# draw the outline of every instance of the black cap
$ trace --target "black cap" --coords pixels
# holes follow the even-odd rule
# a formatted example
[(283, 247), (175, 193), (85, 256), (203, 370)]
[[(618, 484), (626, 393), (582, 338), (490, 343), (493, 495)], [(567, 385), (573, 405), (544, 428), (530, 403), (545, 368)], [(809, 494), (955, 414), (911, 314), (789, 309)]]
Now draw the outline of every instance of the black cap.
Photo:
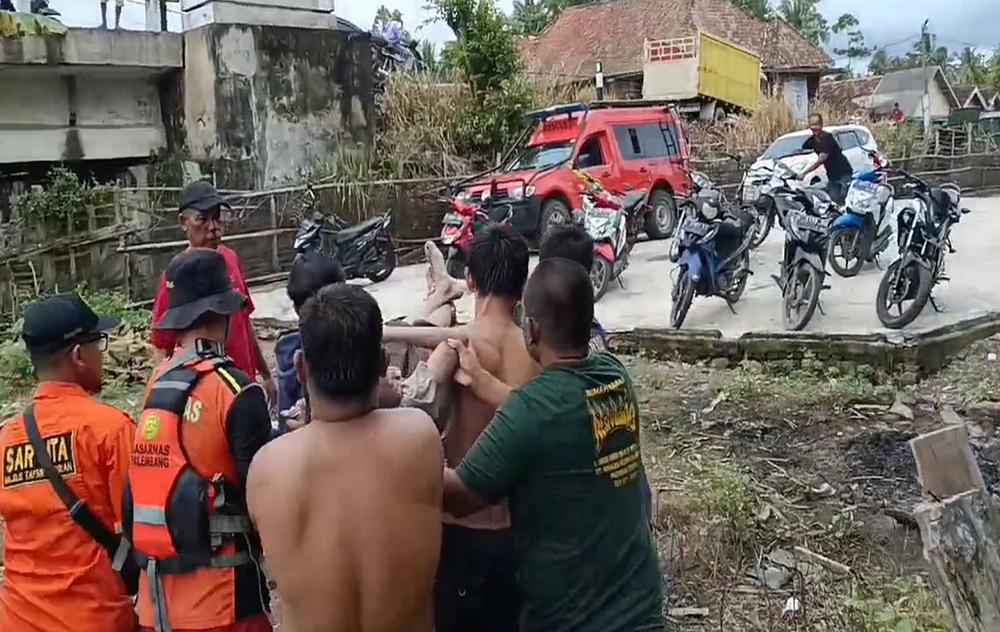
[(22, 335), (26, 348), (31, 352), (42, 353), (55, 352), (112, 330), (118, 325), (118, 319), (111, 317), (100, 317), (75, 293), (67, 293), (40, 300), (27, 306), (24, 311)]
[(181, 193), (179, 207), (181, 211), (191, 209), (200, 212), (206, 212), (218, 208), (229, 208), (229, 204), (220, 195), (215, 187), (209, 182), (203, 180), (192, 183), (186, 186)]
[(247, 298), (232, 288), (231, 279), (224, 258), (215, 250), (198, 248), (180, 253), (171, 260), (165, 271), (165, 280), (168, 296), (168, 308), (154, 325), (157, 330), (186, 330), (200, 317), (208, 313), (213, 313), (226, 316), (237, 312), (245, 306)]

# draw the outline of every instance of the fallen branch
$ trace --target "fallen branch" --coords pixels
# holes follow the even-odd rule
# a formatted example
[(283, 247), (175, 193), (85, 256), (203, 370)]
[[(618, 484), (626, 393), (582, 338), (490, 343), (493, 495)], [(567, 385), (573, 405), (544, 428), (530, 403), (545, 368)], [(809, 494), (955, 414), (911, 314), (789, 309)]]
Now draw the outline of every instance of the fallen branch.
[(834, 573), (842, 575), (849, 575), (853, 573), (850, 567), (825, 556), (814, 552), (801, 546), (795, 546), (793, 551), (801, 557), (806, 558), (806, 561), (819, 565)]

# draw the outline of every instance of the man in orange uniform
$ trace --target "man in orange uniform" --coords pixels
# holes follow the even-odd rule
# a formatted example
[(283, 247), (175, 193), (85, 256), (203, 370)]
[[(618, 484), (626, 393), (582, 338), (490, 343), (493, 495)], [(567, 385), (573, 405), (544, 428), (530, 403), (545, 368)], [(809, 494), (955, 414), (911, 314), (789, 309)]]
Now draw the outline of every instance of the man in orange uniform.
[(169, 294), (167, 308), (155, 326), (177, 332), (178, 350), (154, 370), (137, 430), (125, 501), (125, 529), (134, 544), (136, 561), (143, 570), (139, 586), (139, 620), (144, 629), (160, 632), (204, 631), (219, 632), (270, 632), (268, 588), (260, 567), (260, 541), (248, 518), (244, 490), (251, 460), (271, 436), (270, 418), (263, 388), (235, 367), (223, 351), (231, 315), (245, 308), (245, 297), (233, 289), (223, 256), (213, 249), (192, 249), (175, 256), (166, 269), (165, 281)]
[[(0, 449), (3, 459), (3, 478), (0, 487), (0, 515), (4, 520), (3, 583), (0, 587), (0, 631), (9, 632), (131, 632), (136, 625), (133, 604), (111, 562), (116, 552), (102, 546), (87, 531), (88, 527), (108, 539), (121, 539), (114, 535), (122, 520), (122, 499), (135, 428), (128, 414), (93, 400), (90, 395), (100, 391), (102, 375), (102, 351), (107, 345), (107, 332), (116, 326), (114, 319), (100, 318), (74, 293), (41, 300), (25, 308), (22, 336), (40, 382), (28, 411), (6, 421), (0, 429)], [(75, 504), (77, 499), (83, 503), (71, 517), (67, 504)], [(43, 444), (48, 458), (39, 457), (35, 444)]]

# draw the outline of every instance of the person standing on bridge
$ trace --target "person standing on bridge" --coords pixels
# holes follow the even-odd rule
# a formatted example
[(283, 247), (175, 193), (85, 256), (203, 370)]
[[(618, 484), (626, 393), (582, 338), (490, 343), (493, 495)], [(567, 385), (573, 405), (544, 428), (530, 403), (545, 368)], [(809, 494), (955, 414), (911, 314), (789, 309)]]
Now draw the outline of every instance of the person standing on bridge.
[[(121, 17), (125, 2), (125, 0), (115, 0), (115, 9), (114, 26), (115, 30), (120, 29)], [(108, 0), (101, 0), (102, 28), (108, 29), (107, 10)]]
[[(188, 240), (189, 248), (209, 248), (217, 251), (224, 260), (234, 289), (245, 297), (244, 307), (231, 315), (225, 345), (225, 354), (233, 360), (234, 366), (252, 379), (260, 377), (272, 407), (277, 405), (277, 388), (268, 364), (263, 354), (255, 331), (250, 319), (254, 307), (238, 256), (235, 252), (221, 243), (221, 213), (230, 208), (228, 203), (221, 197), (215, 187), (205, 181), (197, 181), (188, 185), (181, 193), (179, 220)], [(157, 361), (172, 356), (179, 339), (173, 331), (155, 327), (167, 308), (168, 290), (165, 276), (161, 275), (152, 313), (153, 324), (152, 342), (157, 351)]]
[(75, 294), (63, 294), (32, 303), (25, 310), (22, 336), (39, 382), (31, 404), (23, 414), (7, 420), (0, 427), (0, 451), (3, 455), (3, 479), (0, 488), (0, 515), (3, 519), (3, 582), (0, 586), (0, 630), (14, 632), (133, 632), (136, 617), (129, 592), (134, 591), (134, 580), (128, 589), (113, 564), (127, 559), (127, 543), (123, 549), (120, 528), (123, 521), (122, 500), (134, 436), (134, 423), (127, 413), (93, 400), (91, 395), (100, 391), (102, 378), (102, 351), (106, 348), (108, 332), (118, 324), (113, 318), (100, 318)]

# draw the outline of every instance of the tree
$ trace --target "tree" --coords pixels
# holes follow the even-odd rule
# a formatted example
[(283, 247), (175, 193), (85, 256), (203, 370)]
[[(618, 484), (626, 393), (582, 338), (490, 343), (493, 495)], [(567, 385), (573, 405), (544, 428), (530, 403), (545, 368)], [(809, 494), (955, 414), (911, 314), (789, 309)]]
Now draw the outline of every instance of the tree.
[(412, 40), (412, 35), (403, 25), (403, 17), (399, 9), (388, 9), (385, 5), (381, 5), (377, 10), (373, 21), (372, 32), (377, 33), (381, 33), (382, 29), (387, 25), (394, 22), (399, 26), (402, 35), (406, 41)]
[(732, 0), (733, 4), (749, 13), (755, 17), (762, 20), (767, 19), (772, 16), (773, 12), (769, 0)]
[(830, 28), (827, 20), (823, 17), (818, 8), (819, 0), (782, 0), (778, 6), (778, 12), (780, 16), (800, 33), (804, 37), (816, 46), (820, 46), (829, 40)]
[(875, 50), (871, 47), (867, 46), (865, 38), (859, 27), (859, 23), (856, 17), (851, 14), (842, 14), (831, 28), (832, 33), (847, 37), (846, 45), (842, 47), (836, 47), (832, 50), (835, 54), (848, 60), (848, 70), (853, 73), (853, 62), (870, 57)]
[(930, 31), (929, 22), (925, 20), (922, 26), (920, 35), (911, 50), (902, 56), (894, 56), (889, 54), (885, 48), (879, 48), (874, 52), (868, 70), (873, 74), (884, 74), (888, 72), (925, 66), (929, 67), (938, 66), (947, 71), (949, 64), (950, 56), (947, 47), (937, 45), (936, 36)]
[(987, 86), (989, 82), (989, 73), (986, 58), (971, 47), (966, 47), (952, 59), (952, 77), (956, 83), (979, 86)]
[(514, 0), (511, 18), (511, 27), (518, 35), (538, 35), (554, 20), (554, 16), (551, 4), (543, 0)]
[(510, 28), (507, 17), (498, 9), (493, 0), (431, 0), (427, 7), (433, 14), (432, 20), (442, 21), (449, 26), (456, 38), (442, 49), (442, 61), (449, 70), (467, 83), (476, 101), (476, 106), (463, 112), (458, 131), (461, 149), (479, 155), (491, 155), (506, 145), (520, 130), (524, 113), (532, 104), (532, 92), (523, 80), (523, 66), (514, 31)]

